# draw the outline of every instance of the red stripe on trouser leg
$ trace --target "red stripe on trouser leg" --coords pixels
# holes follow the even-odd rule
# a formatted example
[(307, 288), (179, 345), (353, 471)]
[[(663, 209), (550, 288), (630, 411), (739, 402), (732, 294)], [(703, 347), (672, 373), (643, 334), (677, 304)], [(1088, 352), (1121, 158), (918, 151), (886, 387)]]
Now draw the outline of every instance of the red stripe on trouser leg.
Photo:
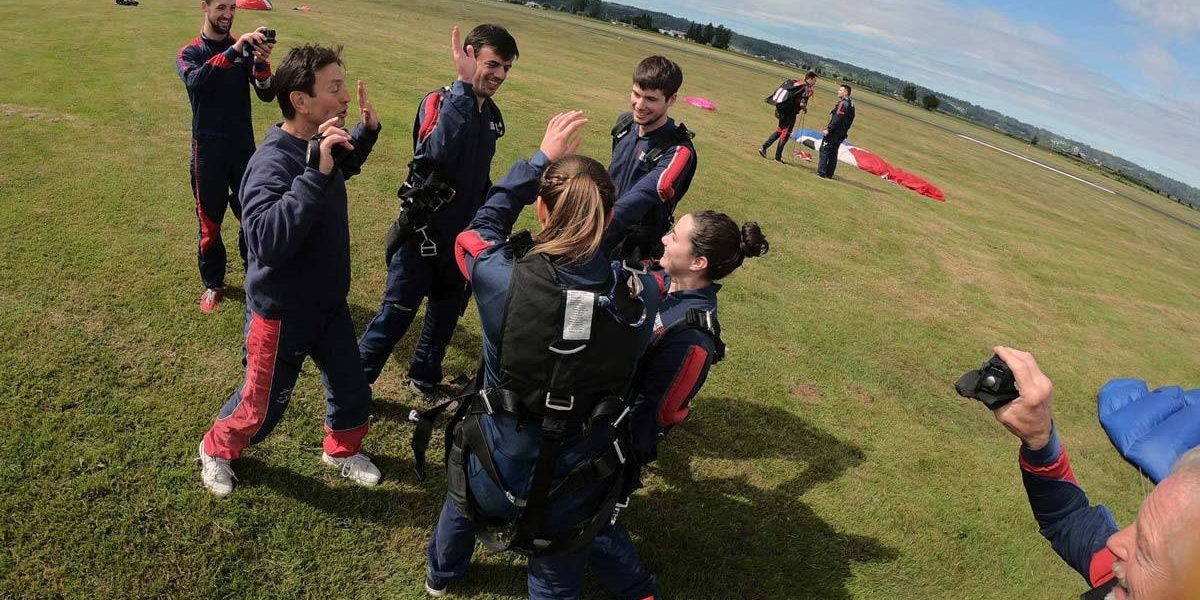
[(369, 423), (365, 423), (361, 426), (345, 430), (332, 430), (327, 424), (325, 428), (326, 434), (323, 444), (324, 452), (333, 457), (345, 457), (358, 453), (361, 447), (362, 440), (368, 432)]
[(202, 181), (199, 170), (199, 140), (193, 140), (192, 175), (195, 183), (194, 190), (196, 209), (199, 222), (199, 250), (201, 255), (207, 254), (208, 250), (220, 232), (220, 225), (211, 220), (204, 212), (201, 200), (203, 194), (202, 189)]
[(215, 420), (213, 426), (205, 435), (204, 445), (208, 455), (235, 460), (249, 444), (250, 439), (257, 433), (266, 419), (280, 336), (281, 324), (279, 320), (266, 319), (253, 312), (246, 340), (246, 377), (241, 390), (241, 402), (226, 418)]

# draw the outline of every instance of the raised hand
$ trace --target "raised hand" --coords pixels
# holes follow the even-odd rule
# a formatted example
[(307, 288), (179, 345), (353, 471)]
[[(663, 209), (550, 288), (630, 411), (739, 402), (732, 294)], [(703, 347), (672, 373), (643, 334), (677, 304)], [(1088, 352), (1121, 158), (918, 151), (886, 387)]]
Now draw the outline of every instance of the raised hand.
[(361, 80), (357, 80), (357, 101), (361, 114), (361, 120), (368, 130), (375, 131), (379, 129), (380, 125), (379, 119), (372, 104), (369, 100), (367, 95), (366, 84)]
[(452, 57), (456, 67), (458, 75), (458, 80), (470, 83), (474, 80), (477, 66), (475, 48), (469, 45), (464, 49), (462, 46), (459, 27), (455, 26), (452, 30)]
[(539, 149), (552, 162), (575, 152), (581, 143), (582, 136), (580, 130), (588, 121), (582, 111), (575, 110), (556, 114), (549, 122)]
[(1013, 374), (1020, 396), (1011, 402), (993, 411), (995, 418), (1022, 441), (1030, 449), (1037, 450), (1043, 447), (1049, 442), (1052, 429), (1052, 414), (1051, 403), (1053, 392), (1053, 385), (1049, 378), (1042, 372), (1032, 354), (1003, 346), (996, 346), (993, 351), (1006, 363)]

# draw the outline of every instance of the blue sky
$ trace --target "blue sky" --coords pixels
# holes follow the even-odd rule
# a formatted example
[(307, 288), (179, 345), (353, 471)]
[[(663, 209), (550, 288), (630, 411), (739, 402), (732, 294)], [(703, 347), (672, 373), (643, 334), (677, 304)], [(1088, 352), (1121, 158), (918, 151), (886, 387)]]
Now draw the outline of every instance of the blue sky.
[(800, 2), (793, 0), (625, 0), (632, 4), (703, 22), (721, 23), (743, 34), (766, 39), (889, 74), (998, 111), (1112, 153), (1200, 188), (1200, 0), (999, 0), (991, 2), (964, 0), (855, 0)]

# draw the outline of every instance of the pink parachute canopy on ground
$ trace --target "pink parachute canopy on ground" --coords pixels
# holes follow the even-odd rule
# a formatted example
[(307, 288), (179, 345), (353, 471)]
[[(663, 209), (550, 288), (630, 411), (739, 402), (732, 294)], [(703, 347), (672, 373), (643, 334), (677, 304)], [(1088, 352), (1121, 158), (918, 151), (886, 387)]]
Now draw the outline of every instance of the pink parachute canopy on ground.
[(686, 103), (695, 106), (704, 110), (715, 111), (717, 107), (712, 101), (703, 97), (693, 96), (689, 96), (682, 99)]
[(259, 10), (272, 10), (272, 4), (270, 0), (236, 0), (236, 5), (238, 9)]

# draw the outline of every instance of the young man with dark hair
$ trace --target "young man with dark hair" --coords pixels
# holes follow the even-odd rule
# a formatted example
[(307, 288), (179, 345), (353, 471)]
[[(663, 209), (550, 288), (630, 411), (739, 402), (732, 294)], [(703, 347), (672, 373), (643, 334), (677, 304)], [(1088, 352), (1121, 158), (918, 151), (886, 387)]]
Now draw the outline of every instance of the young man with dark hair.
[(663, 56), (651, 56), (641, 61), (635, 69), (630, 97), (631, 111), (620, 114), (612, 131), (613, 153), (609, 169), (619, 196), (603, 246), (613, 258), (645, 260), (661, 252), (660, 238), (669, 229), (674, 209), (682, 199), (689, 187), (697, 166), (696, 150), (691, 141), (692, 135), (681, 122), (678, 126), (667, 114), (674, 104), (683, 81), (682, 71), (676, 63)]
[(790, 81), (781, 86), (771, 98), (775, 106), (775, 115), (778, 121), (776, 131), (769, 136), (759, 149), (759, 155), (765, 158), (767, 150), (778, 140), (778, 145), (775, 152), (775, 161), (783, 162), (782, 156), (784, 148), (794, 129), (797, 115), (801, 112), (807, 113), (807, 105), (814, 92), (817, 76), (816, 72), (808, 71), (803, 81), (797, 80)]
[(838, 100), (831, 112), (831, 119), (827, 127), (821, 132), (823, 136), (817, 173), (820, 177), (827, 178), (833, 177), (837, 164), (837, 156), (840, 145), (847, 139), (849, 130), (855, 118), (855, 109), (851, 97), (851, 87), (845, 83), (838, 87)]
[[(231, 36), (230, 31), (236, 9), (235, 0), (201, 0), (200, 7), (205, 16), (200, 35), (181, 48), (177, 55), (177, 70), (186, 87), (193, 115), (192, 124), (191, 183), (199, 225), (197, 260), (204, 291), (200, 299), (200, 310), (205, 313), (211, 312), (223, 296), (226, 267), (226, 251), (221, 235), (221, 226), (227, 205), (240, 222), (242, 210), (237, 195), (247, 161), (255, 150), (247, 85), (251, 84), (260, 100), (269, 102), (275, 97), (268, 58), (275, 43), (268, 43), (262, 27), (240, 36)], [(239, 230), (239, 249), (244, 263), (246, 258), (245, 238)]]
[(359, 342), (359, 351), (367, 381), (374, 383), (399, 339), (406, 333), (423, 299), (428, 298), (421, 334), (408, 370), (409, 388), (422, 396), (432, 397), (443, 377), (443, 359), (457, 323), (468, 301), (467, 285), (453, 257), (453, 242), (483, 203), (491, 183), (489, 175), (497, 140), (504, 134), (503, 118), (493, 99), (519, 55), (515, 39), (501, 25), (483, 24), (473, 29), (462, 43), (458, 27), (453, 28), (451, 53), (459, 77), (452, 85), (424, 96), (414, 122), (414, 156), (407, 181), (415, 186), (435, 180), (454, 190), (452, 198), (438, 209), (414, 209), (402, 218), (411, 221), (411, 230), (389, 257), (386, 285), (380, 308)]
[(377, 139), (381, 126), (360, 79), (356, 92), (362, 120), (351, 135), (344, 128), (350, 96), (339, 48), (306, 45), (291, 50), (276, 74), (276, 88), (284, 122), (271, 128), (249, 162), (240, 192), (249, 259), (246, 286), (245, 381), (231, 396), (199, 445), (203, 485), (220, 497), (232, 492), (234, 475), (229, 462), (270, 433), (285, 411), (306, 355), (313, 357), (328, 395), (322, 461), (340, 470), (340, 474), (362, 485), (377, 485), (381, 475), (369, 458), (358, 450), (367, 431), (372, 397), (356, 352), (353, 325), (346, 300), (350, 282), (350, 253), (346, 178), (358, 173)]

